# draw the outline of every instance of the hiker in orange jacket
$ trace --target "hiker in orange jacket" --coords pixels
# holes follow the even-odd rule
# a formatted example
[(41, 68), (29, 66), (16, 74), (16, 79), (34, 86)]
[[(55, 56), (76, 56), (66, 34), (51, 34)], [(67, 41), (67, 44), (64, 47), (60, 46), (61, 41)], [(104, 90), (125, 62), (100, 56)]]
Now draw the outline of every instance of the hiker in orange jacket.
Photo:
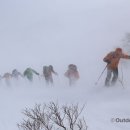
[(112, 76), (112, 72), (113, 73), (113, 77), (111, 83), (111, 85), (115, 85), (116, 82), (118, 78), (118, 66), (120, 59), (120, 58), (129, 59), (130, 59), (130, 56), (123, 53), (121, 48), (116, 48), (116, 50), (107, 54), (107, 56), (102, 60), (107, 63), (107, 76), (105, 82), (105, 86), (110, 86), (110, 80)]
[(77, 66), (73, 64), (69, 64), (71, 65), (68, 65), (68, 69), (65, 73), (64, 75), (69, 79), (69, 84), (70, 86), (74, 84), (79, 78), (79, 73), (77, 69)]

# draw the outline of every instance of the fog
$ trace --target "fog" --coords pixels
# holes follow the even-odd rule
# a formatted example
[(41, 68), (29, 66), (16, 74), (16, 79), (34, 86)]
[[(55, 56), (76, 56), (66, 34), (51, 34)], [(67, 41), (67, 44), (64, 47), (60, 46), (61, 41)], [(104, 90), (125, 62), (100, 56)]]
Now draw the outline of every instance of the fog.
[[(104, 73), (96, 87), (95, 83), (106, 65), (103, 61), (104, 56), (109, 52), (115, 50), (116, 47), (123, 47), (122, 39), (124, 38), (126, 33), (130, 32), (130, 19), (129, 15), (130, 11), (130, 0), (36, 0), (0, 0), (0, 75), (2, 75), (6, 72), (12, 72), (16, 67), (22, 74), (27, 67), (31, 67), (36, 70), (42, 75), (42, 67), (45, 65), (53, 65), (56, 72), (58, 72), (58, 76), (54, 76), (54, 80), (55, 84), (54, 88), (48, 88), (45, 86), (45, 82), (40, 80), (36, 77), (34, 83), (30, 85), (30, 84), (22, 79), (19, 83), (9, 87), (0, 85), (1, 89), (1, 103), (2, 109), (0, 114), (2, 123), (0, 123), (0, 129), (4, 129), (8, 130), (11, 128), (16, 130), (16, 122), (21, 119), (20, 116), (21, 109), (32, 105), (37, 102), (49, 101), (53, 99), (58, 100), (61, 102), (84, 102), (89, 101), (87, 118), (91, 130), (94, 130), (98, 128), (104, 130), (104, 127), (116, 130), (121, 130), (122, 127), (115, 126), (107, 122), (103, 123), (103, 119), (113, 115), (112, 111), (116, 112), (116, 111), (121, 103), (121, 114), (119, 111), (119, 115), (129, 115), (129, 106), (126, 108), (129, 102), (129, 93), (130, 61), (126, 60), (121, 60), (119, 67), (119, 77), (123, 77), (124, 84), (127, 89), (122, 92), (122, 85), (118, 82), (117, 88), (109, 89), (104, 88), (104, 83), (106, 71)], [(69, 88), (67, 85), (68, 82), (64, 76), (64, 73), (70, 63), (76, 64), (80, 74), (80, 79), (78, 82), (76, 87)], [(98, 123), (93, 122), (94, 117), (97, 117), (102, 116)], [(129, 128), (129, 124), (122, 128), (125, 129)], [(100, 111), (96, 113), (95, 108), (96, 108)], [(9, 122), (11, 127), (7, 127)], [(8, 111), (4, 111), (6, 107)], [(98, 117), (94, 120), (98, 121)], [(120, 99), (116, 98), (120, 96)], [(94, 105), (99, 103), (99, 105)], [(6, 89), (2, 88), (6, 87)], [(95, 123), (95, 125), (91, 124)]]
[(80, 0), (82, 1), (74, 0), (48, 0), (50, 1), (42, 0), (37, 1), (33, 0), (11, 0), (1, 0), (0, 3), (0, 44), (1, 46), (0, 51), (0, 55), (1, 63), (0, 72), (3, 73), (6, 71), (11, 71), (14, 67), (22, 71), (29, 66), (33, 67), (42, 71), (42, 66), (48, 64), (53, 64), (59, 71), (63, 69), (70, 63), (76, 63), (82, 70), (86, 65), (86, 69), (91, 65), (95, 64), (100, 64), (102, 61), (102, 59), (107, 52), (120, 45), (120, 41), (123, 37), (126, 32), (129, 32), (130, 25), (129, 12), (129, 0), (117, 0), (113, 2), (112, 0)]

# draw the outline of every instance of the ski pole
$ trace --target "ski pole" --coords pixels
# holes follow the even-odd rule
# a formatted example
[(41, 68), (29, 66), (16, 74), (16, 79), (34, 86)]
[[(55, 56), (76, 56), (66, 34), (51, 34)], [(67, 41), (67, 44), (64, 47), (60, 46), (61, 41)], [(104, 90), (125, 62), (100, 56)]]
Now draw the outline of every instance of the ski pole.
[(107, 65), (106, 65), (99, 77), (97, 81), (96, 83), (95, 81), (95, 85), (97, 85), (100, 79), (107, 67)]
[(123, 82), (124, 81), (121, 81), (118, 77), (118, 80), (123, 88), (124, 90), (125, 88)]

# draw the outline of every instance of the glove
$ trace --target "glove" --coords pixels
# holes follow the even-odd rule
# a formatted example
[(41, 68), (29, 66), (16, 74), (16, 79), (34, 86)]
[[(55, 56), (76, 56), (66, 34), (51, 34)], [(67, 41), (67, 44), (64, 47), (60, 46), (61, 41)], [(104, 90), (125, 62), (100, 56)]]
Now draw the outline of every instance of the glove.
[(112, 61), (106, 60), (104, 61), (108, 64), (112, 63), (110, 62)]
[(38, 76), (41, 74), (37, 73)]
[(106, 62), (109, 64), (112, 62), (108, 61)]

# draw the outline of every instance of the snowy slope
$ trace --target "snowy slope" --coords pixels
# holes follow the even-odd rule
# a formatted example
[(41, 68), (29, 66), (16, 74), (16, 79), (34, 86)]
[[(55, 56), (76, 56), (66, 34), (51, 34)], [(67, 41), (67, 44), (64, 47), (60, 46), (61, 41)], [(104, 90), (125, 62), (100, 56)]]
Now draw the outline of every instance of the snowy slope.
[[(83, 114), (84, 115), (88, 126), (88, 130), (130, 130), (130, 123), (120, 123), (112, 122), (113, 118), (130, 118), (130, 83), (129, 79), (130, 75), (130, 61), (121, 60), (119, 67), (119, 77), (123, 80), (125, 89), (124, 90), (119, 81), (115, 87), (105, 88), (104, 83), (106, 72), (106, 70), (96, 86), (95, 83), (106, 65), (102, 60), (107, 53), (119, 46), (123, 46), (121, 41), (125, 34), (130, 31), (130, 20), (129, 16), (130, 8), (130, 0), (80, 0), (50, 0), (46, 1), (40, 0), (37, 1), (33, 0), (24, 0), (20, 1), (14, 0), (0, 0), (0, 46), (0, 75), (2, 75), (6, 72), (11, 72), (15, 67), (22, 73), (27, 67), (31, 67), (42, 73), (42, 66), (52, 64), (59, 75), (54, 77), (55, 85), (51, 87), (46, 86), (44, 80), (39, 80), (36, 76), (33, 84), (30, 84), (26, 81), (21, 79), (19, 82), (12, 82), (12, 86), (6, 86), (4, 81), (0, 82), (0, 130), (18, 130), (17, 125), (15, 125), (23, 120), (22, 110), (27, 107), (32, 108), (37, 103), (41, 103), (53, 101), (58, 101), (61, 105), (67, 103), (80, 103), (81, 105), (86, 104)], [(76, 86), (70, 87), (67, 80), (63, 75), (70, 63), (76, 64), (80, 73), (80, 79)]]
[(114, 88), (105, 88), (98, 86), (78, 86), (71, 88), (68, 86), (64, 87), (62, 86), (58, 87), (56, 86), (53, 88), (48, 88), (44, 86), (17, 86), (9, 88), (3, 89), (2, 87), (0, 90), (1, 109), (0, 114), (1, 112), (0, 121), (0, 129), (4, 129), (8, 130), (13, 129), (17, 129), (17, 128), (16, 124), (21, 122), (22, 118), (23, 120), (22, 110), (26, 108), (30, 108), (34, 107), (35, 103), (47, 103), (50, 101), (54, 101), (59, 102), (59, 104), (73, 103), (78, 103), (81, 105), (86, 104), (86, 106), (82, 114), (84, 114), (88, 127), (91, 130), (99, 129), (101, 130), (105, 129), (120, 130), (124, 129), (127, 130), (130, 128), (130, 123), (115, 123), (111, 122), (112, 117), (113, 118), (129, 118), (130, 113), (129, 96), (130, 90), (129, 88), (123, 89), (119, 86)]

